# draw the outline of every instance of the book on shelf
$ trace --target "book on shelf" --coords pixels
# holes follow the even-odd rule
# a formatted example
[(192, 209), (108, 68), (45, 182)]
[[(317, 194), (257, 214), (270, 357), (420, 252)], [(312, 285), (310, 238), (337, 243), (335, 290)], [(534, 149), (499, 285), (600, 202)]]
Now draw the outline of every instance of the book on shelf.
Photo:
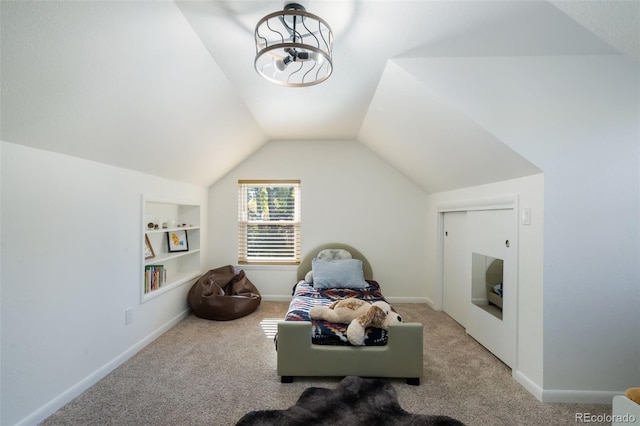
[(163, 265), (145, 265), (145, 293), (147, 293), (160, 289), (164, 284), (166, 282), (167, 272)]

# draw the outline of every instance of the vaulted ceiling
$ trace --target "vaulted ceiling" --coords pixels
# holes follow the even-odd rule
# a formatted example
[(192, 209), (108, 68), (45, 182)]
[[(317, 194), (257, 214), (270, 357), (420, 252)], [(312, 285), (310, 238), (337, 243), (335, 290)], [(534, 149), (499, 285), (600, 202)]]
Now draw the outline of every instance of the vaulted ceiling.
[(538, 173), (539, 169), (461, 109), (454, 90), (476, 71), (473, 66), (486, 58), (596, 55), (626, 55), (640, 62), (640, 2), (528, 1), (301, 1), (308, 11), (324, 18), (334, 29), (334, 73), (325, 83), (307, 88), (284, 88), (265, 81), (253, 69), (254, 52), (253, 27), (263, 15), (283, 9), (283, 1), (90, 1), (0, 1), (1, 71), (2, 87), (0, 137), (3, 141), (35, 147), (195, 184), (210, 185), (270, 140), (359, 140), (426, 190), (433, 192), (508, 179)]

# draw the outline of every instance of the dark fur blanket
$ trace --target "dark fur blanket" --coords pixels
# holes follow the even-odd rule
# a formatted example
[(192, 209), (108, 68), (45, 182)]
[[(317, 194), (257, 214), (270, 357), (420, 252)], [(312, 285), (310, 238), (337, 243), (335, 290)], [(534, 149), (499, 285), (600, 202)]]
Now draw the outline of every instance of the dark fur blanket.
[(357, 377), (345, 377), (336, 389), (328, 389), (316, 387), (310, 387), (304, 391), (294, 406), (284, 410), (269, 410), (253, 411), (248, 413), (240, 419), (236, 426), (253, 425), (276, 425), (280, 426), (307, 425), (382, 425), (386, 426), (399, 425), (434, 426), (465, 426), (461, 422), (446, 416), (425, 415), (413, 414), (403, 410), (399, 404), (395, 390), (388, 382), (380, 379), (365, 379)]

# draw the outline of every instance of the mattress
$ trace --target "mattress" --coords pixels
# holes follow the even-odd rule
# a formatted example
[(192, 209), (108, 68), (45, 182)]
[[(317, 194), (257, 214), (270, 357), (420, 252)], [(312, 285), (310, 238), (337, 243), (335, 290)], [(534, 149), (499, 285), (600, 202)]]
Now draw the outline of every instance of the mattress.
[[(311, 307), (327, 305), (344, 298), (355, 297), (371, 303), (378, 301), (386, 301), (377, 282), (372, 280), (367, 280), (368, 287), (361, 289), (331, 288), (327, 289), (316, 289), (310, 284), (301, 280), (295, 287), (293, 297), (285, 317), (285, 321), (310, 321), (312, 325), (312, 334), (311, 339), (313, 344), (324, 345), (351, 345), (348, 341), (346, 333), (348, 324), (341, 324), (320, 320), (310, 319), (309, 312)], [(366, 329), (365, 346), (384, 346), (387, 342), (387, 331), (379, 328), (371, 327)]]

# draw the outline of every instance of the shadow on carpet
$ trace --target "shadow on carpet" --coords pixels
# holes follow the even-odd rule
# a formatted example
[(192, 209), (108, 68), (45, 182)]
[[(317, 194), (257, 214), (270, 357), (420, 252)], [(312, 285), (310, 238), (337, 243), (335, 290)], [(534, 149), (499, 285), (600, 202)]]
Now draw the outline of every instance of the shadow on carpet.
[(257, 425), (276, 425), (280, 426), (307, 425), (382, 425), (387, 426), (402, 425), (447, 426), (465, 426), (461, 422), (446, 416), (412, 414), (402, 409), (398, 401), (396, 392), (392, 385), (381, 379), (368, 379), (350, 376), (343, 379), (336, 389), (314, 387), (306, 388), (295, 405), (285, 410), (262, 410), (249, 412), (240, 419), (236, 426)]

